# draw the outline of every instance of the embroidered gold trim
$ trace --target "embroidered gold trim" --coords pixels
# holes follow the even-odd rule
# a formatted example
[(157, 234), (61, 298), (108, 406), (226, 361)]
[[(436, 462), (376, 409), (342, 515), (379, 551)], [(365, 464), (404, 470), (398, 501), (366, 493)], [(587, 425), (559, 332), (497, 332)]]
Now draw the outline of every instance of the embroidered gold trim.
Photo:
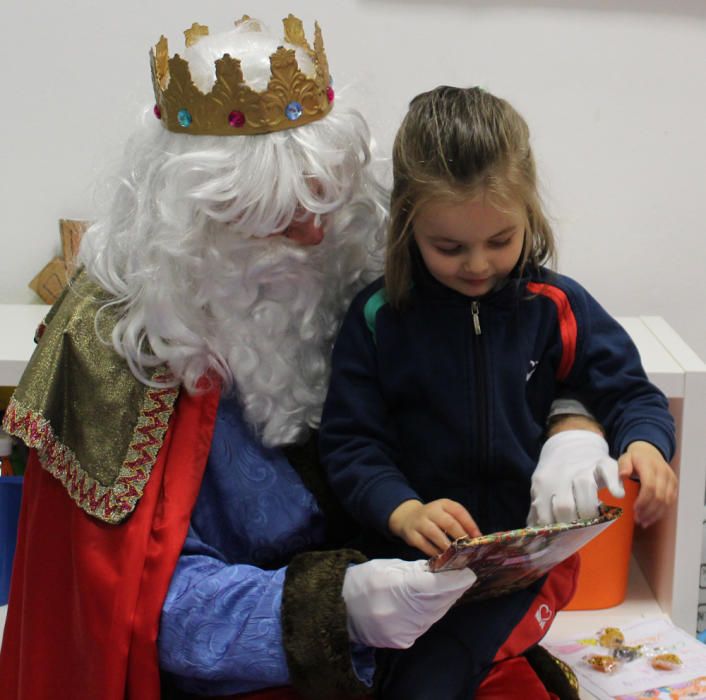
[(83, 511), (103, 521), (112, 524), (120, 523), (131, 513), (142, 496), (163, 441), (179, 390), (179, 387), (151, 388), (146, 389), (145, 398), (127, 452), (117, 479), (110, 485), (103, 485), (85, 471), (74, 452), (57, 438), (49, 422), (42, 415), (12, 398), (3, 418), (3, 429), (20, 438), (30, 447), (36, 449), (42, 466), (63, 484), (70, 496)]
[(577, 693), (580, 689), (578, 679), (576, 675), (569, 665), (564, 662), (558, 658), (552, 655), (552, 659), (559, 667), (565, 676), (570, 685)]

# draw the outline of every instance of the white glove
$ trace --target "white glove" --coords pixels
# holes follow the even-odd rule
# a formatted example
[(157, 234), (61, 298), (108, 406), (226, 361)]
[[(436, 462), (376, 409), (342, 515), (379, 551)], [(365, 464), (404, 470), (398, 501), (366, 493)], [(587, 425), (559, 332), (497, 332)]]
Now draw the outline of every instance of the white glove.
[(597, 493), (599, 488), (607, 487), (616, 498), (622, 498), (625, 494), (619, 475), (618, 463), (610, 457), (607, 443), (599, 434), (586, 430), (568, 430), (556, 434), (547, 440), (542, 449), (531, 483), (531, 506), (527, 521), (529, 526), (573, 521), (597, 516), (599, 503)]
[(440, 619), (460, 596), (476, 581), (476, 575), (468, 568), (436, 573), (430, 573), (426, 560), (408, 561), (397, 559), (377, 559), (349, 567), (344, 578), (342, 593), (347, 609), (350, 640), (372, 647), (406, 649), (433, 624)]

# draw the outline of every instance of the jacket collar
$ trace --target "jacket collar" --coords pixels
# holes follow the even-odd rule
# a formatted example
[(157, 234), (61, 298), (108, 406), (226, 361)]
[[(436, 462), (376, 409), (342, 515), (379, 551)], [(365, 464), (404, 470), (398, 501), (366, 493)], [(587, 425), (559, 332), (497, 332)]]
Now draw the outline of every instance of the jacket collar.
[(469, 304), (474, 301), (499, 307), (507, 307), (514, 306), (521, 297), (524, 289), (531, 276), (530, 269), (527, 265), (521, 274), (519, 263), (508, 277), (503, 281), (502, 285), (479, 297), (470, 297), (448, 287), (439, 282), (429, 271), (415, 241), (411, 240), (411, 249), (413, 292), (413, 296), (421, 295), (421, 298), (460, 304)]

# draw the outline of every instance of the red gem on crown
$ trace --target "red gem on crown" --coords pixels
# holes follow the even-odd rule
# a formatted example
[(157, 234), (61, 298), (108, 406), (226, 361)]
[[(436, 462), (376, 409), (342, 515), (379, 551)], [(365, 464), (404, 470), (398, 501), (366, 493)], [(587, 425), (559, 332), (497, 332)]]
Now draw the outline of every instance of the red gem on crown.
[(228, 119), (229, 123), (232, 127), (237, 128), (242, 127), (245, 123), (246, 119), (244, 114), (240, 111), (234, 110), (229, 115)]

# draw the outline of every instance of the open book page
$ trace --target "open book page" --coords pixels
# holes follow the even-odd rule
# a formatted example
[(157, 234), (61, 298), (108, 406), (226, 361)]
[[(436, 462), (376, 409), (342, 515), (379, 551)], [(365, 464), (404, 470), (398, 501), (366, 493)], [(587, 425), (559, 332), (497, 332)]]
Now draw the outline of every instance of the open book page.
[(592, 519), (501, 532), (474, 538), (460, 538), (453, 542), (447, 550), (429, 561), (429, 569), (435, 572), (470, 567), (478, 577), (476, 582), (464, 595), (463, 600), (489, 598), (527, 587), (602, 532), (620, 517), (622, 510), (618, 507), (602, 505), (600, 516)]

